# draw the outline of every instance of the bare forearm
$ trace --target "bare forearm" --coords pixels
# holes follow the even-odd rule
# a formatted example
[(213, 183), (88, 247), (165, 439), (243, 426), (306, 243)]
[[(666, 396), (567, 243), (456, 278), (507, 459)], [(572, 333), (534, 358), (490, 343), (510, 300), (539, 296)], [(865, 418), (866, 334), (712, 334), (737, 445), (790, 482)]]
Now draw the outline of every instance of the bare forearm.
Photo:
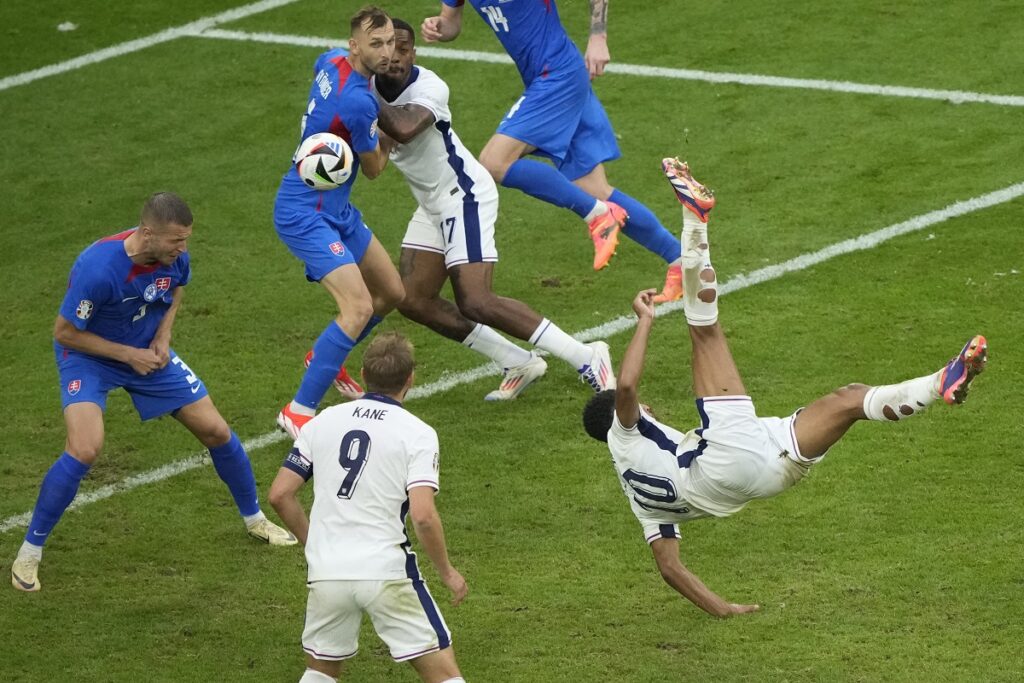
[(170, 340), (173, 327), (176, 315), (180, 306), (184, 291), (182, 287), (177, 287), (174, 292), (172, 304), (165, 314), (159, 325), (155, 334), (156, 338), (163, 338)]
[(662, 576), (666, 582), (681, 594), (697, 606), (712, 616), (723, 618), (732, 615), (730, 604), (708, 588), (697, 576), (681, 565), (675, 568), (662, 572)]
[(439, 574), (443, 575), (452, 569), (448, 556), (441, 519), (438, 515), (434, 515), (430, 518), (413, 524), (416, 535), (434, 566)]
[(603, 35), (607, 33), (607, 22), (608, 0), (590, 0), (591, 17), (590, 32), (591, 35), (599, 34)]
[(58, 343), (66, 348), (95, 356), (107, 358), (121, 362), (127, 362), (127, 356), (131, 347), (110, 341), (91, 332), (80, 330), (68, 324), (69, 329), (65, 329), (55, 334), (55, 338)]
[(421, 132), (431, 125), (434, 117), (429, 111), (421, 107), (412, 108), (408, 105), (399, 106), (381, 105), (378, 118), (380, 129), (390, 137), (399, 143), (405, 144), (411, 141)]
[(653, 318), (643, 317), (638, 320), (636, 330), (628, 346), (621, 362), (617, 384), (619, 388), (635, 392), (641, 378), (645, 360), (646, 350), (650, 333), (653, 325)]
[(309, 524), (305, 511), (295, 496), (291, 495), (271, 500), (272, 505), (286, 526), (304, 546), (307, 540)]

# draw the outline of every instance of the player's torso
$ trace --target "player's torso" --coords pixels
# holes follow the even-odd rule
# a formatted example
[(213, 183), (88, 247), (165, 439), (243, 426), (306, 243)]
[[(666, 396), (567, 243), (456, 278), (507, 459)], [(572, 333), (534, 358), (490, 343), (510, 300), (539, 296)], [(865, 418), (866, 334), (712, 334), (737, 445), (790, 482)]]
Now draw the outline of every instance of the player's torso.
[(517, 66), (525, 82), (554, 73), (583, 67), (583, 59), (575, 44), (570, 40), (561, 23), (554, 0), (468, 0), (493, 31)]
[(421, 423), (398, 405), (367, 399), (361, 399), (329, 409), (304, 428), (313, 456), (314, 501), (310, 517), (310, 533), (306, 548), (310, 579), (380, 579), (405, 577), (408, 555), (403, 547), (408, 545), (404, 518), (408, 510), (406, 486), (409, 472), (410, 452), (406, 441), (419, 433)]
[[(301, 118), (299, 142), (316, 133), (327, 132), (340, 136), (352, 147), (352, 126), (365, 117), (376, 118), (377, 104), (369, 89), (367, 79), (354, 70), (342, 50), (336, 49), (322, 54), (315, 64), (314, 75), (304, 113)], [(278, 194), (278, 209), (322, 212), (332, 216), (344, 216), (348, 208), (352, 188), (358, 175), (359, 165), (358, 153), (354, 152), (352, 172), (348, 180), (336, 189), (324, 191), (316, 190), (306, 186), (298, 176), (293, 160), (281, 183)]]
[(669, 518), (676, 522), (685, 522), (709, 516), (707, 512), (697, 507), (687, 496), (689, 472), (680, 457), (698, 447), (699, 439), (694, 432), (684, 434), (647, 416), (642, 416), (637, 428), (643, 438), (618, 439), (609, 434), (609, 444), (615, 467), (625, 494), (632, 504), (652, 514)]
[[(391, 162), (402, 172), (419, 204), (430, 213), (439, 213), (453, 201), (465, 199), (497, 198), (496, 187), (490, 175), (464, 145), (452, 127), (450, 111), (447, 106), (447, 88), (439, 77), (428, 69), (414, 66), (410, 84), (389, 104), (399, 106), (418, 101), (430, 101), (435, 109), (436, 121), (408, 143), (397, 145), (390, 157)], [(383, 100), (378, 91), (377, 96)]]
[(72, 269), (71, 278), (79, 277), (90, 271), (102, 275), (104, 282), (101, 297), (96, 300), (84, 299), (78, 302), (75, 314), (80, 320), (88, 320), (86, 330), (111, 341), (141, 348), (147, 347), (152, 340), (160, 323), (173, 301), (173, 291), (187, 278), (189, 257), (186, 251), (171, 265), (141, 266), (133, 263), (124, 251), (124, 240), (133, 231), (127, 231), (95, 242), (80, 255)]

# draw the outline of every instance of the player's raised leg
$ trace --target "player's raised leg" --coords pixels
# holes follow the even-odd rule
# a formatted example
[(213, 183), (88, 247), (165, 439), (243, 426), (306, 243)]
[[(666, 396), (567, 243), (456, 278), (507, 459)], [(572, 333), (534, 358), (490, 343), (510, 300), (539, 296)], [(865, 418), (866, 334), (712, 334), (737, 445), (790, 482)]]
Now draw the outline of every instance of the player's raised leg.
[(666, 277), (661, 293), (655, 297), (654, 304), (677, 300), (683, 295), (680, 260), (681, 250), (680, 241), (662, 225), (656, 215), (640, 201), (611, 186), (607, 179), (604, 164), (598, 164), (590, 171), (572, 182), (595, 198), (608, 201), (622, 207), (628, 215), (622, 231), (628, 237), (664, 259), (668, 266)]
[(99, 404), (88, 402), (69, 404), (64, 412), (67, 435), (65, 450), (49, 469), (43, 479), (40, 490), (24, 540), (11, 569), (13, 588), (28, 592), (35, 592), (41, 589), (38, 571), (44, 544), (67, 508), (75, 498), (81, 482), (99, 456), (104, 440), (103, 410)]
[(339, 311), (338, 316), (330, 322), (313, 346), (313, 356), (294, 399), (282, 409), (277, 418), (279, 427), (295, 438), (305, 423), (312, 419), (322, 398), (337, 376), (340, 368), (373, 315), (373, 300), (358, 267), (354, 262), (337, 267), (322, 278), (321, 282), (336, 301)]
[(500, 388), (487, 394), (487, 400), (513, 400), (546, 371), (546, 362), (535, 354), (516, 345), (486, 325), (474, 322), (465, 317), (454, 303), (441, 297), (440, 292), (448, 277), (443, 251), (439, 252), (418, 248), (402, 247), (400, 263), (400, 272), (407, 296), (398, 307), (404, 316), (489, 358), (505, 370)]
[(539, 315), (523, 302), (495, 294), (491, 289), (493, 263), (480, 262), (454, 266), (449, 270), (459, 310), (468, 318), (515, 336), (567, 362), (577, 370), (582, 381), (597, 391), (614, 388), (615, 380), (607, 344), (603, 341), (584, 344), (567, 334), (551, 321)]
[(594, 269), (598, 270), (606, 266), (615, 252), (618, 242), (618, 233), (628, 217), (625, 209), (611, 202), (598, 200), (571, 182), (554, 167), (546, 163), (521, 157), (537, 149), (528, 143), (501, 133), (495, 133), (480, 153), (480, 161), (499, 184), (520, 190), (538, 199), (572, 211), (585, 220), (595, 248)]
[(293, 545), (298, 542), (292, 534), (269, 521), (260, 508), (255, 478), (249, 458), (239, 438), (230, 428), (208, 395), (195, 402), (189, 404), (174, 413), (174, 417), (186, 427), (208, 449), (217, 474), (227, 486), (242, 517), (249, 535), (273, 545)]
[(861, 420), (896, 422), (918, 414), (940, 399), (949, 405), (961, 404), (966, 398), (973, 379), (984, 370), (987, 362), (987, 342), (984, 336), (976, 335), (967, 342), (958, 355), (936, 372), (895, 384), (871, 387), (863, 384), (847, 385), (815, 401), (797, 415), (794, 427), (797, 443), (801, 451), (798, 455), (807, 461), (821, 457), (845, 434), (854, 423)]

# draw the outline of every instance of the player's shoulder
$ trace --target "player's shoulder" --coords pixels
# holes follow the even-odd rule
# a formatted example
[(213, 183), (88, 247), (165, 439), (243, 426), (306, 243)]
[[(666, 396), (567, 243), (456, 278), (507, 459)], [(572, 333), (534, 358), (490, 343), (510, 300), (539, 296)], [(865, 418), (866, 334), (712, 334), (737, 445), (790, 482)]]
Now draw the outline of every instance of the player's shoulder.
[(314, 67), (317, 71), (324, 70), (329, 70), (338, 71), (350, 68), (347, 58), (348, 54), (346, 50), (342, 48), (333, 48), (320, 54), (317, 58)]

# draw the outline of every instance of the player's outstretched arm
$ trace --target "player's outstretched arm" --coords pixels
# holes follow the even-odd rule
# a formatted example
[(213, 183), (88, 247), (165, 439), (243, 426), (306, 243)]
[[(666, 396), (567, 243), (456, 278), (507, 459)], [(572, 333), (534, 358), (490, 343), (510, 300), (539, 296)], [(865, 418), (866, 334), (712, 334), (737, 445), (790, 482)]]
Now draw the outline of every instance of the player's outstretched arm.
[(590, 0), (591, 15), (590, 34), (585, 55), (585, 62), (591, 79), (604, 74), (605, 68), (610, 61), (610, 55), (607, 43), (607, 24), (608, 0)]
[(379, 113), (379, 125), (381, 130), (392, 139), (401, 144), (408, 143), (434, 123), (435, 119), (433, 112), (423, 106), (415, 104), (408, 104), (397, 106), (382, 104)]
[(679, 558), (679, 544), (677, 539), (660, 538), (652, 542), (651, 549), (660, 572), (665, 581), (686, 598), (714, 617), (724, 618), (759, 610), (759, 605), (742, 605), (727, 602), (708, 588), (699, 578), (685, 567)]
[(633, 302), (633, 308), (638, 318), (637, 327), (620, 364), (617, 380), (616, 397), (616, 412), (619, 422), (624, 428), (629, 429), (636, 425), (640, 416), (640, 409), (638, 399), (638, 386), (643, 370), (648, 339), (654, 320), (654, 311), (653, 298), (657, 292), (654, 288), (638, 292)]
[(415, 533), (442, 580), (452, 593), (452, 605), (458, 605), (468, 594), (468, 587), (463, 577), (451, 564), (448, 557), (442, 524), (434, 502), (435, 489), (428, 486), (418, 486), (408, 490), (410, 505), (409, 510)]
[(57, 343), (66, 348), (96, 356), (107, 358), (127, 364), (139, 375), (147, 375), (165, 365), (151, 348), (141, 349), (113, 342), (86, 330), (80, 330), (62, 316), (58, 314), (54, 329), (54, 338)]
[(149, 347), (160, 358), (162, 368), (171, 360), (169, 356), (172, 331), (176, 314), (180, 306), (184, 291), (184, 287), (178, 285), (173, 292), (171, 305), (161, 321), (159, 326)]
[(389, 150), (378, 141), (376, 148), (372, 151), (359, 154), (360, 164), (360, 168), (364, 176), (372, 180), (379, 176), (387, 166), (389, 155)]
[(454, 7), (442, 3), (440, 15), (425, 18), (421, 25), (421, 34), (426, 42), (447, 42), (455, 39), (461, 33), (462, 13), (462, 6)]
[(308, 537), (309, 523), (305, 511), (297, 497), (297, 493), (305, 483), (305, 479), (294, 471), (282, 466), (271, 486), (268, 496), (269, 501), (284, 523), (301, 544), (305, 545)]

